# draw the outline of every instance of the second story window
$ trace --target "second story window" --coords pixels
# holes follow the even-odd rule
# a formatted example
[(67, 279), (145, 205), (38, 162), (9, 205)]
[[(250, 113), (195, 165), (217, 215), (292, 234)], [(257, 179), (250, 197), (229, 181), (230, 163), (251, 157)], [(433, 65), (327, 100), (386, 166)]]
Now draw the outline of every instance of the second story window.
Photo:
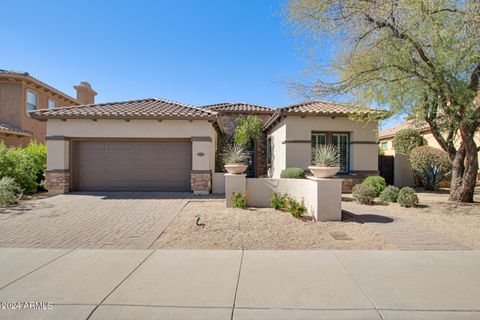
[(26, 96), (26, 108), (27, 112), (31, 112), (36, 110), (37, 108), (37, 94), (31, 91), (27, 91)]
[(57, 105), (56, 101), (52, 99), (48, 99), (48, 107), (49, 109), (53, 109), (57, 107)]

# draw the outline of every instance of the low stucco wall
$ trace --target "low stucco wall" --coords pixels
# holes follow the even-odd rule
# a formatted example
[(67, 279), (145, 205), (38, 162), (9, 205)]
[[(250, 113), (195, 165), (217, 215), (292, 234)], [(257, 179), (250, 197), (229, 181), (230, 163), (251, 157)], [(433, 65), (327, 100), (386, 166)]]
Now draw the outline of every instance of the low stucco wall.
[(214, 172), (212, 175), (212, 193), (215, 194), (225, 194), (225, 173), (223, 172)]
[(341, 195), (342, 181), (337, 179), (286, 179), (264, 178), (247, 178), (243, 175), (225, 175), (226, 185), (226, 194), (227, 206), (231, 206), (231, 193), (248, 191), (248, 206), (257, 207), (270, 207), (273, 192), (287, 193), (292, 197), (299, 201), (303, 201), (308, 213), (313, 216), (316, 220), (325, 221), (336, 221), (341, 220)]

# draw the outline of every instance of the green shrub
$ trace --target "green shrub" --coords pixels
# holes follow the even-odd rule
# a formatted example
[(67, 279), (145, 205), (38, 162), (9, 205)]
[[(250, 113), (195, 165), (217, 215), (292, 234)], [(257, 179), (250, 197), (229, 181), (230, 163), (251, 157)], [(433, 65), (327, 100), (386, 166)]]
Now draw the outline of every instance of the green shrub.
[(286, 211), (290, 213), (293, 216), (297, 218), (302, 217), (307, 210), (303, 202), (304, 201), (300, 202), (291, 197), (286, 196)]
[(399, 192), (399, 188), (394, 186), (387, 186), (382, 192), (380, 195), (380, 200), (387, 202), (397, 202), (397, 200)]
[(365, 185), (369, 186), (374, 188), (375, 192), (375, 196), (379, 196), (384, 189), (385, 189), (387, 185), (385, 180), (383, 177), (379, 176), (369, 176), (363, 180), (362, 184)]
[(232, 203), (234, 208), (240, 208), (244, 209), (246, 207), (248, 199), (248, 194), (246, 191), (242, 193), (240, 192), (234, 192), (232, 195)]
[(237, 125), (234, 135), (233, 139), (235, 143), (248, 147), (255, 138), (262, 136), (263, 132), (261, 119), (257, 116), (249, 115), (246, 117), (238, 117), (235, 121)]
[(415, 148), (423, 144), (423, 138), (417, 130), (413, 129), (404, 129), (397, 132), (394, 137), (393, 142), (395, 147), (395, 151), (399, 153), (406, 154), (408, 155)]
[(447, 178), (450, 174), (452, 167), (451, 163), (446, 152), (440, 149), (427, 146), (421, 146), (423, 147), (418, 147), (412, 150), (410, 156), (410, 163), (415, 176), (419, 179), (426, 190), (435, 190), (438, 184)]
[(359, 202), (363, 204), (373, 204), (373, 201), (376, 195), (376, 193), (375, 189), (371, 186), (363, 184), (356, 184), (352, 189), (352, 194), (355, 199)]
[(279, 193), (275, 192), (272, 194), (271, 203), (272, 208), (276, 209), (277, 210), (284, 210), (286, 206), (286, 202), (287, 194), (285, 193)]
[(39, 145), (32, 143), (25, 148), (11, 147), (7, 147), (2, 143), (0, 146), (0, 177), (12, 177), (24, 191), (30, 193), (35, 192), (39, 186), (43, 185), (44, 175), (44, 171), (46, 167), (46, 147), (43, 143)]
[(10, 177), (3, 177), (0, 181), (0, 204), (3, 205), (15, 204), (18, 203), (18, 199), (22, 196), (22, 191), (18, 184), (14, 181), (14, 179)]
[(419, 201), (418, 197), (414, 189), (410, 187), (403, 187), (399, 192), (398, 198), (397, 201), (402, 207), (412, 207), (417, 205)]
[(282, 171), (280, 176), (281, 178), (292, 179), (303, 179), (305, 178), (305, 174), (303, 169), (295, 167), (289, 167), (291, 168), (286, 168), (286, 169)]

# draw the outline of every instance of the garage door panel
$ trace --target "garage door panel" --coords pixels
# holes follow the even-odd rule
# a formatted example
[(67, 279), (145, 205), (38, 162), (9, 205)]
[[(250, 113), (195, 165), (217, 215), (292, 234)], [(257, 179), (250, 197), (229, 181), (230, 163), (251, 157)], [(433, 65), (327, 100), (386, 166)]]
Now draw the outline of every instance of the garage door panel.
[(85, 151), (89, 152), (93, 152), (98, 151), (96, 152), (101, 152), (105, 151), (105, 143), (101, 142), (87, 142), (89, 143), (84, 143), (80, 144), (79, 149), (80, 152)]
[(191, 142), (134, 142), (122, 141), (106, 142), (90, 142), (79, 142), (77, 161), (77, 177), (78, 181), (77, 185), (79, 189), (96, 191), (100, 190), (123, 191), (190, 191), (191, 153)]

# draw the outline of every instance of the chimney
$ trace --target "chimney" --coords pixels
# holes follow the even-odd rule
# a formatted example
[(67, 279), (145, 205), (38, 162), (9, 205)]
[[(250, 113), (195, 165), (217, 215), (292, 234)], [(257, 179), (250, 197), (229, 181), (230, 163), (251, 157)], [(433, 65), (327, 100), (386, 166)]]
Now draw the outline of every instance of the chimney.
[(77, 94), (76, 98), (77, 102), (81, 104), (81, 105), (86, 104), (94, 104), (94, 97), (98, 94), (91, 87), (91, 85), (87, 82), (82, 81), (81, 83), (80, 81), (80, 85), (74, 86), (74, 88), (77, 92)]

